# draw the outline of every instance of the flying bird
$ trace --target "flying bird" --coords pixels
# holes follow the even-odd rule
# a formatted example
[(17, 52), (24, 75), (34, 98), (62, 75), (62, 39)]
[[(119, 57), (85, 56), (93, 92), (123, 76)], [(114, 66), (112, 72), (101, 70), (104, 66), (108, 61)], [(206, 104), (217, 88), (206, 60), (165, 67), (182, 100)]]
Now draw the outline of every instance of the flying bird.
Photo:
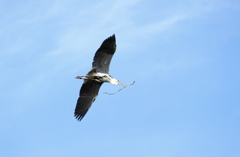
[(121, 83), (116, 79), (110, 76), (109, 73), (109, 68), (111, 60), (116, 50), (116, 42), (115, 35), (113, 35), (108, 38), (104, 40), (99, 49), (97, 50), (93, 59), (92, 68), (87, 74), (86, 76), (77, 76), (76, 78), (80, 79), (84, 79), (84, 81), (80, 90), (79, 97), (77, 101), (77, 102), (74, 114), (77, 120), (81, 121), (91, 106), (92, 104), (96, 99), (98, 95), (99, 90), (101, 86), (104, 82), (109, 82), (114, 85), (119, 85), (123, 86), (123, 88), (127, 87)]

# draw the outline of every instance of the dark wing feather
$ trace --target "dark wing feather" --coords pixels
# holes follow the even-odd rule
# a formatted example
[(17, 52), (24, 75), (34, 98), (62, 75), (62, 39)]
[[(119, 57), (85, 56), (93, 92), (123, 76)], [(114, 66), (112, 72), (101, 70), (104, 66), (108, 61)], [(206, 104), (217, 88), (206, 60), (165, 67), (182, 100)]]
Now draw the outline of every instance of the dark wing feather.
[(105, 40), (104, 40), (102, 44), (95, 54), (92, 65), (93, 69), (95, 67), (97, 70), (97, 72), (105, 73), (109, 73), (109, 66), (113, 55), (114, 55), (116, 48), (116, 42), (115, 35), (113, 35), (111, 36)]
[(98, 94), (100, 88), (102, 84), (102, 82), (98, 82), (93, 80), (84, 80), (84, 82), (80, 90), (80, 97), (78, 98), (74, 114), (77, 119), (80, 120), (83, 118), (91, 106), (92, 104), (95, 100)]

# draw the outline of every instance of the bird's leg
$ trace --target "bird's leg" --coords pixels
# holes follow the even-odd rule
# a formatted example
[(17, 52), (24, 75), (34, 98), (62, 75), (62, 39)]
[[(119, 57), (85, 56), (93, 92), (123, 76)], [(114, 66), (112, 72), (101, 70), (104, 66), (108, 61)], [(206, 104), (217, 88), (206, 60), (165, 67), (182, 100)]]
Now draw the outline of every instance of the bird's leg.
[(86, 79), (86, 76), (77, 76), (74, 78), (79, 79)]

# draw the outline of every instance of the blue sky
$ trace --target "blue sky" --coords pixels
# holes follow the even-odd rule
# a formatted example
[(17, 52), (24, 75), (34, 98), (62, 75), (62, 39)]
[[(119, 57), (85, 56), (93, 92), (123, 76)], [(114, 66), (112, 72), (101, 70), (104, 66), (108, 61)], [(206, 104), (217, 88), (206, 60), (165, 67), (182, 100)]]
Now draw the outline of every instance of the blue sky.
[[(168, 1), (146, 0), (127, 0), (82, 1), (72, 0), (64, 1), (60, 0), (24, 1), (2, 0), (0, 4), (0, 51), (0, 98), (1, 102), (0, 115), (1, 126), (0, 133), (0, 156), (48, 157), (85, 156), (112, 157), (133, 156), (144, 157), (148, 156), (155, 157), (240, 157), (240, 133), (240, 83), (240, 48), (239, 44), (240, 38), (240, 3), (236, 0), (182, 0)], [(111, 62), (110, 73), (124, 84), (128, 84), (136, 80), (135, 84), (112, 96), (104, 94), (104, 92), (114, 92), (122, 87), (105, 83), (102, 87), (97, 99), (81, 122), (77, 121), (73, 116), (74, 110), (82, 80), (76, 80), (74, 76), (86, 74), (90, 70), (94, 53), (103, 41), (112, 34), (116, 34), (117, 50)]]

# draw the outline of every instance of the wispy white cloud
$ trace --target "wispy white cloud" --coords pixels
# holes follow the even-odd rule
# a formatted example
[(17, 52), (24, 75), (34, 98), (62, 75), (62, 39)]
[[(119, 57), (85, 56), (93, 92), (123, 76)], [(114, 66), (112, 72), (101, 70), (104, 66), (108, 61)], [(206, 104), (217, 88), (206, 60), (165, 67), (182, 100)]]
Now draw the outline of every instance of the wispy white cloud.
[[(151, 41), (151, 36), (160, 33), (170, 31), (180, 23), (200, 16), (215, 10), (219, 3), (206, 1), (188, 1), (187, 5), (180, 3), (166, 9), (165, 14), (159, 17), (151, 15), (159, 10), (146, 13), (149, 17), (155, 17), (150, 19), (141, 17), (142, 13), (140, 6), (143, 0), (115, 1), (111, 1), (107, 0), (93, 3), (84, 3), (71, 0), (67, 2), (63, 1), (48, 1), (26, 4), (27, 8), (23, 13), (19, 14), (19, 11), (14, 11), (8, 16), (11, 20), (4, 19), (8, 21), (9, 26), (1, 26), (2, 29), (1, 34), (9, 37), (8, 41), (3, 46), (4, 52), (0, 54), (1, 60), (1, 71), (7, 73), (9, 70), (7, 59), (17, 63), (20, 57), (29, 57), (26, 63), (32, 66), (33, 74), (26, 78), (19, 86), (14, 88), (16, 93), (22, 89), (26, 92), (37, 85), (42, 85), (48, 80), (53, 79), (60, 75), (75, 74), (82, 68), (88, 69), (91, 65), (93, 55), (102, 40), (116, 32), (118, 37), (122, 39), (119, 41), (120, 49), (128, 48), (128, 51), (124, 51), (120, 54), (129, 53), (139, 53), (143, 42), (146, 37)], [(172, 69), (186, 66), (184, 61), (178, 61), (168, 65), (157, 65), (156, 70)], [(20, 70), (14, 64), (11, 68), (12, 72)], [(7, 78), (2, 80), (2, 86), (6, 87)], [(18, 10), (24, 10), (25, 6), (23, 3)], [(151, 5), (147, 9), (152, 10)], [(137, 21), (142, 18), (142, 22)], [(25, 75), (24, 70), (22, 75)]]
[[(224, 5), (220, 0), (220, 2), (214, 1), (208, 2), (210, 1), (188, 1), (188, 3), (179, 3), (167, 8), (168, 10), (165, 10), (164, 15), (165, 16), (160, 16), (158, 17), (154, 15), (153, 18), (155, 20), (152, 20), (146, 23), (141, 23), (141, 25), (132, 25), (135, 27), (133, 32), (139, 35), (142, 34), (145, 38), (147, 34), (151, 36), (154, 33), (160, 33), (167, 30), (176, 29), (172, 26), (177, 26), (180, 22), (185, 21), (191, 21), (191, 19), (195, 19), (200, 18), (205, 15), (215, 11), (220, 8)], [(165, 9), (166, 9), (166, 8), (162, 8)]]
[(186, 19), (187, 17), (187, 15), (181, 15), (177, 14), (179, 15), (174, 15), (165, 19), (148, 24), (141, 26), (137, 29), (136, 28), (137, 33), (136, 31), (137, 34), (145, 35), (149, 35), (153, 33), (159, 33), (163, 31), (165, 31), (172, 28), (170, 27), (174, 25), (178, 22)]

